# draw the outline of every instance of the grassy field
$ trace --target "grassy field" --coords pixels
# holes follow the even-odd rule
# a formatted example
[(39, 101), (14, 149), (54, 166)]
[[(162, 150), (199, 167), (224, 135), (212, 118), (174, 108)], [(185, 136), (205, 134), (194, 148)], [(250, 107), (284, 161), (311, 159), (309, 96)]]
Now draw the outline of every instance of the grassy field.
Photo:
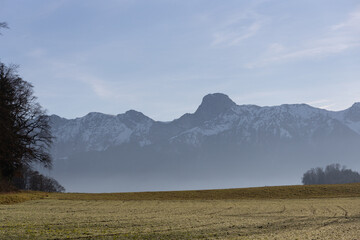
[(294, 186), (237, 189), (198, 191), (131, 193), (101, 194), (78, 194), (74, 193), (56, 194), (50, 194), (34, 192), (25, 192), (6, 194), (0, 194), (0, 239), (353, 239), (360, 239), (360, 184), (350, 184), (346, 185)]

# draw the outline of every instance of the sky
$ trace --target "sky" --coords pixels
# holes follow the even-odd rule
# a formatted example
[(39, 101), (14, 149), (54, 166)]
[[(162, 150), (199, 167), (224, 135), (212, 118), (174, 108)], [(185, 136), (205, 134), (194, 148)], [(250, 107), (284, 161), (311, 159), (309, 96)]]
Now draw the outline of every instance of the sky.
[(35, 93), (40, 103), (49, 113), (68, 118), (80, 117), (92, 112), (115, 114), (123, 113), (130, 109), (140, 111), (155, 120), (166, 121), (172, 120), (187, 112), (194, 112), (206, 94), (218, 92), (225, 93), (238, 104), (255, 104), (261, 106), (270, 106), (288, 103), (305, 103), (330, 110), (343, 110), (360, 101), (360, 0), (305, 0), (299, 1), (277, 0), (222, 1), (214, 0), (68, 0), (0, 0), (0, 22), (7, 22), (11, 29), (3, 29), (0, 38), (0, 62), (19, 64), (19, 74), (25, 80), (33, 84)]

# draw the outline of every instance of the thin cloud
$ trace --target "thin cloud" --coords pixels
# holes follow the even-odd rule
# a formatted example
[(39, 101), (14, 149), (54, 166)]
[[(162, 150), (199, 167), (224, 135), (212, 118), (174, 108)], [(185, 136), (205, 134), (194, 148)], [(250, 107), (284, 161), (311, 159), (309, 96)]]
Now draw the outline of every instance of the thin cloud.
[(97, 97), (104, 99), (120, 99), (122, 95), (117, 91), (120, 87), (110, 83), (94, 75), (89, 73), (90, 72), (83, 69), (87, 69), (82, 66), (82, 65), (75, 61), (71, 62), (66, 62), (63, 60), (56, 60), (49, 58), (45, 58), (42, 54), (41, 57), (44, 57), (43, 61), (47, 63), (53, 74), (61, 78), (72, 79), (82, 83), (89, 87)]
[(267, 58), (261, 61), (248, 64), (245, 65), (245, 67), (250, 68), (261, 67), (270, 64), (278, 62), (283, 62), (289, 60), (302, 59), (306, 58), (319, 57), (323, 57), (334, 54), (340, 53), (350, 48), (360, 46), (360, 43), (353, 44), (345, 43), (334, 43), (333, 45), (323, 46), (318, 46), (306, 49), (290, 52), (282, 55), (278, 55), (273, 57)]
[(234, 98), (234, 100), (238, 103), (243, 103), (247, 102), (252, 103), (256, 102), (262, 99), (273, 98), (277, 96), (282, 96), (289, 95), (290, 93), (290, 91), (280, 90), (271, 90), (267, 91), (255, 91), (244, 94), (241, 94), (241, 95)]
[(26, 56), (33, 58), (43, 58), (47, 53), (47, 51), (45, 49), (41, 48), (36, 48), (34, 49), (33, 49), (30, 51), (26, 53)]
[(323, 109), (324, 109), (328, 110), (337, 105), (333, 103), (334, 104), (322, 105), (317, 107)]
[(67, 4), (69, 3), (69, 0), (59, 0), (55, 1), (49, 1), (42, 5), (43, 6), (39, 9), (38, 10), (37, 14), (41, 16), (49, 16), (55, 12), (62, 8)]
[(328, 103), (331, 101), (327, 99), (319, 99), (321, 100), (310, 101), (312, 102), (307, 102), (308, 105), (316, 105)]
[(98, 97), (105, 98), (117, 98), (117, 94), (113, 91), (111, 87), (107, 86), (105, 82), (93, 76), (85, 75), (78, 75), (77, 78), (81, 81), (85, 83), (90, 86), (93, 91)]
[(216, 46), (220, 45), (225, 46), (232, 46), (240, 44), (242, 41), (252, 37), (257, 34), (260, 29), (262, 28), (266, 21), (264, 17), (258, 14), (251, 12), (238, 16), (234, 16), (226, 21), (223, 25), (219, 30), (213, 33), (213, 40), (211, 44), (212, 46)]
[(333, 31), (334, 30), (339, 30), (344, 29), (355, 30), (359, 31), (360, 17), (360, 7), (357, 7), (359, 8), (355, 11), (349, 14), (349, 16), (347, 20), (341, 23), (335, 25), (331, 27)]
[(281, 51), (271, 53), (271, 48), (274, 48), (274, 44), (270, 45), (267, 51), (261, 58), (262, 59), (245, 65), (246, 68), (253, 68), (265, 66), (270, 64), (292, 60), (312, 58), (319, 58), (341, 53), (350, 49), (355, 48), (360, 46), (360, 7), (357, 10), (349, 14), (348, 18), (344, 21), (338, 24), (329, 27), (324, 36), (316, 38), (300, 49), (288, 49), (280, 44), (276, 43), (279, 46), (281, 46)]
[(321, 100), (310, 101), (312, 102), (307, 102), (308, 105), (319, 108), (324, 109), (325, 109), (329, 110), (330, 108), (335, 106), (336, 105), (333, 101), (326, 99), (319, 99)]

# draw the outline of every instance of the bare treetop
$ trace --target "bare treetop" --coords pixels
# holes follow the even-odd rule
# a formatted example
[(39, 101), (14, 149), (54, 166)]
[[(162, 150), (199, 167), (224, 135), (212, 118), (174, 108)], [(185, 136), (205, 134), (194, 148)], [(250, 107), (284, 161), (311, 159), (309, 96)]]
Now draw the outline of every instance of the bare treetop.
[[(0, 22), (0, 29), (5, 28), (5, 29), (9, 29), (8, 24), (5, 22)], [(1, 33), (0, 31), (0, 35), (3, 35)]]

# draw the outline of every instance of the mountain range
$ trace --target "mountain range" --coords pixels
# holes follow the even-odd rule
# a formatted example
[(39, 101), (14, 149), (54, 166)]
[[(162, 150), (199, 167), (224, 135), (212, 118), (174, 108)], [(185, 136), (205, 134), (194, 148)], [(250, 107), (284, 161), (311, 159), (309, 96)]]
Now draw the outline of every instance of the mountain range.
[(54, 160), (54, 168), (50, 174), (60, 181), (69, 191), (88, 192), (131, 191), (197, 189), (274, 185), (300, 184), (303, 173), (310, 168), (337, 162), (355, 169), (360, 169), (360, 103), (356, 103), (348, 109), (341, 111), (329, 111), (304, 104), (284, 104), (279, 106), (263, 107), (252, 105), (238, 105), (225, 94), (217, 93), (206, 95), (194, 113), (188, 113), (170, 122), (155, 121), (134, 109), (118, 115), (111, 115), (93, 112), (77, 119), (67, 119), (54, 115), (50, 116), (52, 131), (55, 138), (52, 153)]

